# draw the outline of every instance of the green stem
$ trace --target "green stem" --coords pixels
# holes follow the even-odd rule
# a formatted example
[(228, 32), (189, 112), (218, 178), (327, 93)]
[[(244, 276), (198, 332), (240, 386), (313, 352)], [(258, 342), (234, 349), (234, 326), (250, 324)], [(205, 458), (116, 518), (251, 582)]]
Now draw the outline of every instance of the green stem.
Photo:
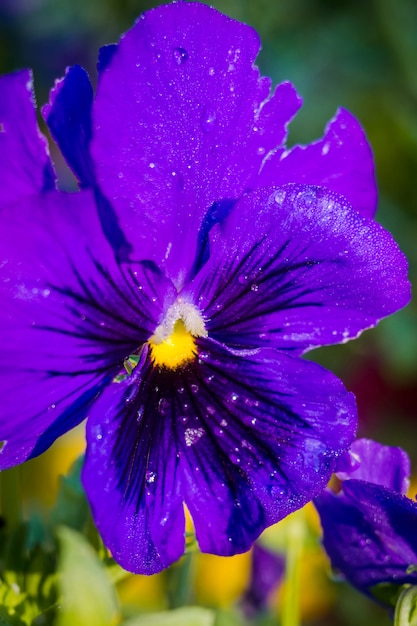
[(169, 608), (173, 609), (190, 604), (192, 597), (192, 582), (194, 575), (194, 565), (195, 561), (193, 553), (189, 553), (184, 555), (180, 561), (166, 572), (167, 578), (167, 591)]
[(300, 626), (300, 602), (301, 580), (301, 568), (303, 549), (305, 524), (304, 523), (304, 511), (299, 511), (294, 514), (289, 527), (287, 536), (286, 557), (285, 592), (283, 599), (281, 618), (281, 626)]
[(0, 511), (2, 516), (6, 522), (6, 525), (8, 532), (18, 526), (22, 519), (21, 493), (20, 468), (21, 467), (17, 466), (0, 472)]

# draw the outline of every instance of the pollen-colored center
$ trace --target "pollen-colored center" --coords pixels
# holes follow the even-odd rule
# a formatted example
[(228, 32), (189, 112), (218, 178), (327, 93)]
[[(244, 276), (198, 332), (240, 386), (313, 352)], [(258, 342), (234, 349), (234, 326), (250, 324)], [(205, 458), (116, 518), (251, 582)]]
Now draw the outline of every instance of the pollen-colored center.
[(174, 369), (193, 359), (197, 354), (197, 348), (195, 339), (185, 327), (184, 322), (180, 319), (175, 323), (173, 333), (160, 343), (155, 343), (152, 337), (149, 342), (152, 360), (155, 366), (163, 366)]
[(195, 359), (198, 351), (195, 337), (208, 336), (201, 315), (196, 306), (178, 299), (168, 310), (164, 320), (156, 329), (154, 333), (148, 342), (150, 349), (150, 355), (154, 366), (175, 369)]

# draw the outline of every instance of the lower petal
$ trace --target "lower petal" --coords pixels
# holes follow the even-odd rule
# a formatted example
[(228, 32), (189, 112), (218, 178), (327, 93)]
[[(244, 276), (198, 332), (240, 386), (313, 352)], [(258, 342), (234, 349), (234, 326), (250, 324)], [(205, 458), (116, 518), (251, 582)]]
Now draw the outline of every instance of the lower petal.
[(246, 551), (263, 530), (304, 505), (324, 488), (333, 470), (336, 456), (347, 447), (354, 435), (356, 423), (356, 411), (354, 399), (335, 376), (315, 364), (268, 350), (236, 354), (209, 340), (201, 340), (199, 363), (182, 382), (183, 395), (180, 401), (183, 438), (177, 443), (181, 450), (186, 504), (193, 518), (200, 549), (225, 556)]
[(168, 566), (183, 554), (185, 543), (184, 536), (185, 522), (181, 484), (178, 471), (178, 459), (175, 442), (172, 436), (175, 429), (171, 414), (164, 416), (158, 411), (158, 387), (153, 383), (150, 361), (146, 362), (143, 368), (137, 367), (131, 379), (108, 387), (91, 412), (87, 424), (87, 451), (83, 474), (83, 481), (97, 527), (113, 556), (122, 567), (136, 573), (153, 574)]

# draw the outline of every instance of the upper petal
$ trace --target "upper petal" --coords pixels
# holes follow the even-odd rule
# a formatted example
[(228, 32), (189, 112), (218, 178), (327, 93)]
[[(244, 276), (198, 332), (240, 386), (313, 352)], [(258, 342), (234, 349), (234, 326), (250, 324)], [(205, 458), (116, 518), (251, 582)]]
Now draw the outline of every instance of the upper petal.
[(172, 285), (152, 264), (138, 263), (120, 266), (102, 232), (93, 195), (88, 192), (73, 194), (51, 193), (30, 197), (6, 208), (0, 213), (0, 388), (2, 400), (0, 410), (0, 441), (7, 441), (0, 454), (2, 468), (23, 461), (34, 452), (39, 453), (57, 437), (84, 418), (89, 405), (107, 380), (118, 374), (124, 360), (147, 340), (161, 320), (165, 308), (171, 304), (175, 296)]
[(335, 116), (326, 127), (323, 138), (307, 146), (296, 146), (287, 151), (280, 150), (266, 161), (258, 181), (258, 186), (267, 185), (282, 185), (288, 183), (300, 183), (324, 186), (344, 196), (362, 216), (373, 217), (377, 204), (377, 190), (373, 155), (365, 134), (358, 121), (346, 110), (340, 108)]
[(37, 125), (31, 72), (27, 69), (0, 77), (0, 165), (1, 193), (0, 208), (14, 202), (28, 195), (38, 193), (43, 190), (55, 188), (55, 177), (50, 159), (46, 140), (41, 134)]
[(159, 7), (144, 14), (121, 41), (101, 76), (94, 111), (94, 135), (92, 149), (98, 178), (104, 192), (116, 208), (128, 240), (146, 257), (165, 263), (172, 278), (184, 277), (194, 259), (198, 229), (205, 213), (216, 199), (239, 196), (256, 175), (267, 152), (283, 143), (287, 124), (301, 104), (292, 86), (287, 84), (278, 87), (274, 96), (269, 100), (270, 80), (261, 77), (253, 64), (259, 49), (259, 39), (252, 29), (229, 18), (202, 4), (183, 2)]
[(86, 71), (79, 66), (67, 68), (65, 77), (55, 82), (55, 86), (51, 92), (49, 101), (42, 109), (42, 113), (52, 135), (67, 162), (83, 187), (94, 184), (94, 173), (89, 150), (89, 145), (91, 138), (91, 110), (93, 98), (93, 90)]
[(237, 347), (268, 345), (295, 350), (306, 350), (316, 346), (346, 341), (406, 304), (410, 296), (406, 261), (390, 234), (372, 220), (362, 217), (340, 196), (326, 189), (301, 185), (288, 185), (281, 188), (267, 188), (245, 195), (233, 208), (224, 222), (212, 229), (210, 259), (183, 292), (203, 311), (209, 335), (222, 342)]

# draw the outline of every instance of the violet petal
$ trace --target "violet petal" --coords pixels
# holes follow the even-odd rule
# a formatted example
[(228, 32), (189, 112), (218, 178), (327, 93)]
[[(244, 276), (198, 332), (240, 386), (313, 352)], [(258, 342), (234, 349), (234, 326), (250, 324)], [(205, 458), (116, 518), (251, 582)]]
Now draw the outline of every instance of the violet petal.
[(137, 350), (153, 333), (165, 310), (176, 297), (172, 285), (152, 264), (138, 263), (119, 265), (101, 231), (93, 195), (86, 191), (78, 194), (51, 193), (30, 197), (4, 209), (0, 214), (0, 344), (0, 383), (2, 402), (0, 441), (7, 441), (0, 454), (2, 468), (24, 461), (32, 452), (39, 438), (43, 438), (37, 450), (42, 451), (57, 436), (81, 421), (97, 390), (109, 379), (118, 374), (126, 357)]
[(205, 213), (216, 199), (239, 196), (258, 172), (266, 152), (283, 143), (288, 122), (301, 105), (293, 87), (287, 83), (278, 87), (270, 101), (270, 79), (260, 77), (253, 64), (259, 49), (259, 38), (253, 29), (228, 18), (209, 7), (198, 3), (177, 3), (159, 7), (144, 14), (120, 42), (110, 64), (102, 74), (94, 107), (93, 156), (100, 186), (114, 205), (127, 238), (140, 254), (166, 266), (168, 274), (177, 281), (188, 273), (196, 252), (197, 233)]
[(270, 345), (282, 349), (307, 350), (316, 346), (342, 342), (355, 337), (363, 330), (376, 324), (378, 320), (405, 305), (410, 297), (406, 260), (390, 234), (372, 220), (362, 217), (340, 196), (326, 189), (301, 185), (288, 185), (281, 188), (267, 188), (245, 195), (231, 210), (226, 220), (211, 230), (210, 258), (189, 286), (184, 289), (185, 297), (193, 297), (195, 303), (204, 313), (209, 334), (217, 340), (237, 348)]
[(33, 88), (32, 75), (29, 70), (22, 70), (17, 72), (0, 77), (0, 149), (1, 197), (0, 208), (14, 202), (28, 195), (35, 194), (48, 189), (53, 189), (55, 185), (55, 176), (49, 156), (47, 141), (40, 132), (37, 125)]
[(271, 159), (267, 160), (260, 176), (259, 185), (279, 185), (289, 183), (313, 184), (327, 187), (333, 191), (346, 197), (356, 211), (366, 217), (373, 217), (377, 203), (377, 191), (373, 155), (363, 130), (358, 121), (346, 109), (340, 109), (326, 127), (323, 138), (307, 146), (296, 146), (287, 151), (280, 150)]

